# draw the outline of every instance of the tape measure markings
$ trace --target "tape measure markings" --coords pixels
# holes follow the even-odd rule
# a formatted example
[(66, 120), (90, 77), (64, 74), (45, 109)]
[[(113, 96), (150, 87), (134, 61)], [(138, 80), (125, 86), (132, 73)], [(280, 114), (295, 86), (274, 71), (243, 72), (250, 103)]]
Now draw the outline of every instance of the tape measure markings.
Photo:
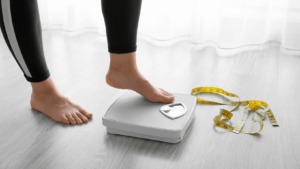
[[(238, 96), (232, 93), (229, 93), (222, 89), (214, 87), (199, 87), (192, 89), (192, 90), (191, 94), (197, 97), (197, 102), (201, 104), (225, 105), (234, 105), (234, 106), (231, 110), (225, 109), (220, 109), (220, 114), (216, 116), (213, 120), (216, 127), (219, 127), (230, 131), (239, 134), (237, 133), (242, 133), (254, 135), (258, 134), (263, 128), (264, 125), (262, 120), (267, 116), (273, 126), (277, 126), (279, 125), (276, 120), (274, 115), (269, 106), (267, 103), (262, 101), (256, 100), (240, 101), (240, 99)], [(231, 100), (222, 95), (225, 95), (231, 97), (238, 97), (239, 101), (220, 102), (210, 101), (198, 98), (195, 94), (199, 94), (197, 93), (211, 93), (219, 95), (229, 100)], [(256, 131), (243, 131), (242, 128), (244, 127), (246, 120), (247, 119), (249, 110), (256, 112), (259, 116), (257, 119), (252, 118), (252, 121), (258, 122), (260, 126), (260, 130), (255, 132)], [(227, 120), (231, 119), (233, 115), (231, 112), (235, 110), (240, 106), (238, 105), (248, 106), (244, 109), (242, 117), (235, 127), (233, 127), (221, 121), (220, 121), (222, 117), (226, 118)], [(263, 109), (263, 113), (262, 113), (257, 110), (260, 110)]]

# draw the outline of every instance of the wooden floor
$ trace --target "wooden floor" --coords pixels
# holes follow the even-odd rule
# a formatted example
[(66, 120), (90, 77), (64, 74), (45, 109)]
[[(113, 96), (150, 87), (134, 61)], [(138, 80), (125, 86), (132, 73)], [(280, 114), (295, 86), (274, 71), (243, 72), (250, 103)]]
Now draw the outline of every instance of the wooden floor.
[[(220, 57), (214, 48), (209, 47), (201, 49), (188, 41), (174, 43), (170, 46), (157, 46), (142, 38), (138, 38), (137, 62), (140, 70), (153, 84), (174, 93), (183, 93), (190, 94), (192, 88), (203, 86), (212, 86), (222, 88), (227, 91), (239, 95), (242, 100), (256, 99), (268, 102), (280, 126), (273, 128), (267, 117), (264, 121), (264, 128), (259, 136), (236, 134), (215, 129), (213, 125), (213, 118), (219, 113), (219, 109), (227, 106), (197, 105), (195, 117), (182, 142), (175, 144), (171, 144), (129, 137), (107, 134), (106, 129), (102, 124), (102, 117), (108, 108), (125, 90), (114, 89), (105, 83), (105, 77), (109, 64), (109, 54), (107, 50), (106, 37), (93, 32), (74, 33), (52, 30), (43, 33), (44, 48), (47, 62), (51, 75), (61, 92), (75, 102), (94, 114), (93, 120), (83, 125), (68, 125), (55, 122), (41, 113), (32, 110), (29, 103), (31, 91), (31, 87), (7, 48), (2, 37), (0, 37), (0, 161), (0, 169), (16, 168), (37, 169), (45, 168), (59, 169), (74, 168), (78, 169), (93, 168), (124, 168), (128, 169), (153, 168), (197, 168), (211, 169), (215, 168), (230, 169), (278, 169), (282, 168), (293, 169), (300, 168), (300, 130), (299, 123), (300, 115), (299, 111), (300, 95), (300, 56), (282, 54), (276, 42), (270, 42), (261, 47), (253, 47), (247, 51), (227, 57)], [(255, 130), (259, 128), (258, 124), (250, 121), (246, 123), (245, 128)], [(243, 107), (234, 112), (233, 125), (237, 122), (241, 115)], [(209, 95), (203, 96), (220, 100), (220, 98)]]

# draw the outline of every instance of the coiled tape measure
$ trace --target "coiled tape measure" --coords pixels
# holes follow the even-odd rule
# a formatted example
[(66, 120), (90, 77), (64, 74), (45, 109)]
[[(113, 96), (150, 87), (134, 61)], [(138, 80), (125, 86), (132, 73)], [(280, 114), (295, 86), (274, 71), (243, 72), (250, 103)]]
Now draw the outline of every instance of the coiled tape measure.
[[(273, 126), (279, 126), (268, 104), (265, 102), (257, 100), (240, 101), (239, 97), (235, 94), (229, 93), (222, 89), (213, 87), (199, 87), (192, 89), (192, 90), (191, 94), (197, 97), (197, 102), (201, 104), (225, 105), (233, 105), (235, 106), (231, 109), (222, 109), (220, 110), (220, 114), (218, 115), (213, 119), (216, 127), (219, 127), (230, 131), (238, 134), (239, 133), (243, 133), (247, 134), (256, 135), (262, 130), (264, 125), (262, 120), (267, 116)], [(219, 95), (223, 97), (227, 96), (232, 97), (236, 97), (239, 101), (219, 102), (205, 100), (201, 99), (195, 95), (199, 93), (211, 93)], [(256, 119), (252, 119), (252, 121), (258, 122), (260, 126), (260, 130), (258, 131), (246, 131), (242, 130), (248, 116), (249, 109), (250, 110), (252, 110), (258, 114), (258, 118)], [(222, 117), (227, 118), (225, 119), (230, 120), (233, 115), (234, 114), (230, 113), (237, 109), (240, 105), (246, 106), (243, 112), (243, 114), (240, 120), (235, 127), (234, 127), (223, 122), (221, 120)], [(263, 113), (262, 113), (257, 110), (262, 109), (263, 109)]]

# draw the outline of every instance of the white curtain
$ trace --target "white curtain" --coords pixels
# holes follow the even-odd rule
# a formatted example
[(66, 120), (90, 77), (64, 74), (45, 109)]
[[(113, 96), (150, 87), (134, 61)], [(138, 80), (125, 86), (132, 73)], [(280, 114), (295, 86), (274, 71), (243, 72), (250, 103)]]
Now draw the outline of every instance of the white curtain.
[[(282, 49), (294, 51), (300, 51), (300, 0), (142, 0), (142, 5), (138, 30), (138, 37), (143, 37), (157, 44), (170, 41), (187, 40), (194, 44), (203, 46), (212, 45), (220, 49), (242, 49), (247, 46), (264, 44), (269, 41), (278, 41)], [(102, 15), (101, 4), (100, 0), (38, 0), (42, 26), (43, 30), (60, 29), (67, 31), (77, 31), (86, 28), (97, 30), (99, 34), (106, 36), (104, 20)]]

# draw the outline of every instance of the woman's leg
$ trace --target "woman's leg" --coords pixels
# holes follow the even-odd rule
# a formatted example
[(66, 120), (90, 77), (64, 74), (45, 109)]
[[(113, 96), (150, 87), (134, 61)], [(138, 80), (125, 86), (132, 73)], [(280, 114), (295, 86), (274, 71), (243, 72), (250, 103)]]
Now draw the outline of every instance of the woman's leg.
[(93, 116), (61, 94), (56, 87), (50, 75), (45, 59), (42, 43), (42, 39), (40, 21), (37, 2), (36, 0), (0, 0), (0, 25), (3, 36), (14, 58), (23, 72), (27, 81), (31, 83), (32, 88), (31, 103), (32, 108), (37, 110), (52, 118), (53, 120), (66, 123), (72, 122), (70, 123), (76, 124), (75, 120), (79, 123), (86, 122), (88, 121), (86, 117), (90, 118)]
[(169, 103), (174, 101), (174, 95), (167, 92), (160, 88), (155, 87), (150, 84), (147, 80), (139, 71), (136, 64), (136, 44), (138, 24), (142, 2), (142, 0), (101, 0), (103, 17), (104, 17), (106, 28), (108, 47), (108, 52), (110, 52), (110, 65), (109, 70), (106, 76), (106, 82), (111, 86), (116, 88), (125, 89), (129, 89), (133, 90), (142, 95), (150, 101), (153, 102), (160, 102)]

